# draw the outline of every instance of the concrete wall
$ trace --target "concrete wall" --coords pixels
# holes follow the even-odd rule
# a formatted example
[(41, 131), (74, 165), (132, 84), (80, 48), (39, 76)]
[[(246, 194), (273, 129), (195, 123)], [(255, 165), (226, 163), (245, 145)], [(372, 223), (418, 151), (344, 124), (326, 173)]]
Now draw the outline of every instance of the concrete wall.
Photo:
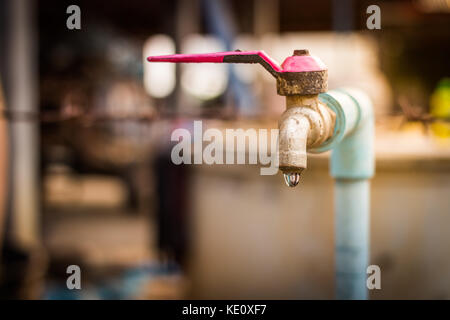
[[(334, 248), (333, 181), (328, 174), (327, 160), (323, 159), (312, 159), (300, 185), (293, 189), (286, 187), (280, 174), (273, 176), (260, 176), (258, 166), (196, 166), (194, 183), (191, 191), (193, 195), (193, 247), (191, 263), (191, 296), (197, 298), (247, 298), (330, 299), (334, 297)], [(450, 223), (450, 161), (404, 160), (400, 161), (377, 161), (377, 176), (372, 180), (371, 263), (380, 265), (382, 274), (382, 289), (371, 293), (371, 298), (399, 299), (430, 298), (450, 299), (450, 234), (448, 230)]]

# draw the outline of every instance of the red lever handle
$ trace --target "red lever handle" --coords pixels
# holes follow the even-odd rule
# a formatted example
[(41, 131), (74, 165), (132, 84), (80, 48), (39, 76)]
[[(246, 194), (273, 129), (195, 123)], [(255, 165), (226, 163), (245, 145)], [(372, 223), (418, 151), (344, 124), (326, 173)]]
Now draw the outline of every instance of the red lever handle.
[(260, 64), (275, 77), (276, 77), (278, 73), (283, 72), (282, 68), (263, 51), (232, 51), (228, 52), (209, 53), (201, 54), (180, 54), (157, 56), (151, 56), (146, 59), (150, 62), (164, 62), (187, 63), (258, 63)]
[(199, 54), (180, 54), (157, 56), (151, 56), (146, 59), (150, 62), (164, 62), (187, 63), (259, 63), (276, 78), (288, 76), (293, 73), (316, 72), (326, 72), (327, 68), (323, 62), (318, 58), (314, 56), (310, 56), (308, 50), (295, 50), (293, 56), (286, 58), (281, 67), (263, 51), (241, 51), (237, 51)]

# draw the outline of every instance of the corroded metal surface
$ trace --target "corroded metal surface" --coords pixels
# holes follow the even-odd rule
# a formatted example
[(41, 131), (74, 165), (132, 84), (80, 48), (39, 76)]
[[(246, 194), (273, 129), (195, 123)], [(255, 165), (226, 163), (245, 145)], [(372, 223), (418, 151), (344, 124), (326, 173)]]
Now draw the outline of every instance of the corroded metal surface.
[(293, 95), (306, 95), (317, 94), (325, 92), (328, 90), (328, 74), (326, 69), (322, 71), (300, 72), (287, 72), (277, 75), (277, 93), (284, 96)]
[(294, 172), (301, 173), (307, 166), (307, 149), (320, 145), (332, 136), (334, 130), (335, 116), (331, 110), (319, 101), (318, 95), (290, 95), (286, 97), (286, 103), (287, 109), (281, 116), (279, 122), (279, 169), (285, 173), (290, 173)]
[(290, 173), (294, 172), (301, 173), (306, 168), (307, 162), (307, 155), (306, 151), (308, 138), (311, 127), (309, 119), (301, 112), (302, 108), (295, 107), (286, 110), (286, 111), (282, 116), (279, 123), (279, 169), (285, 173)]

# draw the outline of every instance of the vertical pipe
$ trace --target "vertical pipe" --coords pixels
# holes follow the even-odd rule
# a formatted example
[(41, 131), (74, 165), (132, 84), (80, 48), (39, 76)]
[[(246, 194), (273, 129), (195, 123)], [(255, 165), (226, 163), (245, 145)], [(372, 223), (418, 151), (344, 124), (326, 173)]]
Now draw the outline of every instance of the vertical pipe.
[(369, 261), (370, 194), (370, 184), (369, 180), (374, 174), (375, 168), (374, 145), (374, 119), (371, 101), (362, 91), (351, 89), (327, 92), (328, 96), (344, 115), (344, 119), (336, 122), (337, 129), (345, 132), (343, 140), (337, 143), (332, 152), (330, 167), (332, 176), (336, 179), (335, 186), (335, 207), (336, 267), (336, 299), (367, 299), (366, 272)]
[[(205, 10), (207, 28), (210, 33), (220, 39), (224, 44), (226, 51), (235, 51), (234, 44), (236, 36), (236, 28), (234, 18), (228, 2), (223, 0), (203, 0), (202, 3)], [(254, 106), (259, 105), (255, 102), (255, 98), (251, 93), (247, 85), (238, 78), (232, 64), (228, 65), (229, 75), (229, 79), (230, 87), (234, 95), (235, 101), (240, 113), (244, 115), (252, 115), (255, 111)]]
[[(0, 248), (4, 247), (2, 241), (3, 241), (4, 235), (6, 216), (8, 200), (9, 162), (9, 146), (8, 141), (9, 137), (8, 132), (8, 127), (6, 119), (2, 118), (5, 112), (5, 106), (3, 96), (3, 89), (2, 80), (0, 76), (0, 156), (0, 222)], [(1, 261), (1, 252), (0, 254), (0, 263)]]
[[(37, 57), (35, 44), (36, 34), (36, 27), (34, 17), (35, 6), (34, 1), (24, 0), (8, 0), (8, 26), (6, 30), (7, 45), (5, 49), (7, 62), (5, 80), (7, 91), (5, 92), (7, 105), (12, 112), (31, 114), (37, 112), (38, 105), (37, 78)], [(38, 128), (36, 123), (18, 120), (11, 122), (12, 146), (12, 157), (13, 161), (11, 169), (12, 179), (12, 208), (11, 235), (18, 244), (28, 248), (38, 245), (38, 147)]]
[(366, 276), (366, 269), (368, 265), (369, 253), (369, 232), (370, 210), (370, 182), (366, 179), (357, 180), (355, 179), (337, 179), (335, 185), (335, 243), (336, 293), (337, 299), (367, 299)]
[(274, 34), (279, 33), (280, 25), (279, 20), (279, 14), (280, 0), (274, 0), (270, 1), (254, 1), (253, 8), (254, 16), (253, 20), (254, 20), (253, 26), (254, 34), (259, 37), (272, 33)]

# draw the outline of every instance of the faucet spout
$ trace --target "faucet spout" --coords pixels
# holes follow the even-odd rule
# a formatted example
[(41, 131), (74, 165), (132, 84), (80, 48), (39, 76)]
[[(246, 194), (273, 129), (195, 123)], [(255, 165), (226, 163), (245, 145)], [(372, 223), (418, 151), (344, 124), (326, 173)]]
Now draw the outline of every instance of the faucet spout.
[(307, 145), (307, 141), (311, 127), (310, 122), (307, 117), (303, 114), (303, 110), (299, 107), (287, 109), (283, 114), (279, 122), (279, 169), (285, 173), (297, 173), (301, 174), (306, 167), (307, 163), (307, 156), (306, 151)]
[(331, 137), (333, 133), (335, 120), (335, 113), (319, 101), (318, 95), (289, 95), (285, 97), (287, 109), (282, 115), (279, 122), (279, 168), (285, 175), (286, 183), (290, 186), (295, 186), (298, 182), (300, 175), (307, 166), (307, 149), (317, 147)]

